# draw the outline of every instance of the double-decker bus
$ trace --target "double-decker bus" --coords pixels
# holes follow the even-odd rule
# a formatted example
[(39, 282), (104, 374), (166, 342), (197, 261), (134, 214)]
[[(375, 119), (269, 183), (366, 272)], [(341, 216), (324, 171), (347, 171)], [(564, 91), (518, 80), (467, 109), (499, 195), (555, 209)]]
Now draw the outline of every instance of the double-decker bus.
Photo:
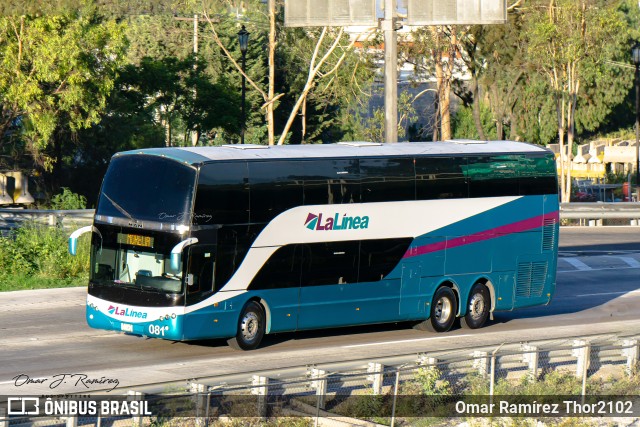
[(416, 328), (442, 332), (450, 330), (458, 317), (463, 327), (480, 328), (494, 312), (550, 303), (555, 287), (559, 208), (555, 157), (549, 150), (529, 144), (507, 141), (484, 142), (461, 140), (430, 143), (348, 143), (277, 147), (243, 145), (191, 148), (161, 148), (119, 153), (112, 158), (102, 186), (93, 225), (77, 231), (70, 237), (70, 251), (74, 254), (79, 234), (91, 232), (91, 266), (86, 313), (87, 323), (92, 327), (173, 340), (228, 338), (233, 348), (255, 349), (267, 333), (390, 322), (416, 321)]

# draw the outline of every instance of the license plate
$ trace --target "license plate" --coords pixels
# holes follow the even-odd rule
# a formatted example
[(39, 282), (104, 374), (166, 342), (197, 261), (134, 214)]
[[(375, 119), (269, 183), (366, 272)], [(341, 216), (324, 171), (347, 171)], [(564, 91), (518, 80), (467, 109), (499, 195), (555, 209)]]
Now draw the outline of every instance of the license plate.
[(125, 332), (133, 332), (133, 325), (131, 324), (121, 323), (121, 330)]

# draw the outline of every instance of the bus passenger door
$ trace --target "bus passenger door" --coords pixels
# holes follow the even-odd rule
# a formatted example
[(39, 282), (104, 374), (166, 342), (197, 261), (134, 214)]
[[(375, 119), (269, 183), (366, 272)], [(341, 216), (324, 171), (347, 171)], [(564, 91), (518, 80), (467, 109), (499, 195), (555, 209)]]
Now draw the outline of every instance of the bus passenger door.
[[(211, 296), (216, 291), (215, 280), (216, 261), (215, 254), (215, 245), (194, 245), (189, 248), (185, 271), (186, 277), (184, 278), (186, 297), (186, 306), (193, 305)], [(213, 315), (210, 307), (205, 307), (201, 309), (190, 313), (185, 318), (184, 331), (188, 333), (187, 339), (207, 338), (212, 335)]]
[(401, 319), (408, 318), (415, 318), (417, 314), (421, 311), (424, 302), (420, 300), (421, 263), (417, 262), (404, 262), (402, 268), (402, 275), (400, 293), (399, 315)]
[(304, 246), (300, 294), (300, 307), (298, 323), (298, 329), (309, 329), (322, 327), (354, 325), (364, 323), (361, 319), (365, 313), (360, 300), (364, 297), (357, 292), (361, 289), (357, 286), (359, 242), (355, 242), (328, 242), (308, 244)]

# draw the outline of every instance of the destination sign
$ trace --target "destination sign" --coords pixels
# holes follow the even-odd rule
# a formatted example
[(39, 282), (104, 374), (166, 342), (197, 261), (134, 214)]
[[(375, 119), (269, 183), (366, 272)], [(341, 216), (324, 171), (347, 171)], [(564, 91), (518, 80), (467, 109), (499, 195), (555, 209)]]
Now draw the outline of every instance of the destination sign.
[(131, 234), (117, 233), (117, 243), (144, 247), (153, 248), (154, 242), (154, 238), (152, 237)]

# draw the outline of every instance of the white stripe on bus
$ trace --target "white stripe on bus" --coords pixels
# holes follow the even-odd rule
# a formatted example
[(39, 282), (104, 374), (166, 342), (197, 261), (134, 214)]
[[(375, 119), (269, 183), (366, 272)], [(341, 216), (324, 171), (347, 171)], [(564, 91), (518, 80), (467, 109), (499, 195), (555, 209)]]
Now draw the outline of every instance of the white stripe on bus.
[[(271, 221), (256, 239), (236, 272), (220, 291), (208, 298), (194, 305), (186, 307), (186, 314), (231, 298), (220, 295), (231, 291), (235, 297), (246, 291), (248, 286), (267, 260), (282, 246), (292, 244), (316, 243), (393, 238), (414, 238), (459, 222), (522, 198), (522, 196), (484, 198), (414, 201), (379, 203), (299, 206), (283, 212)], [(352, 216), (369, 216), (369, 227), (365, 229), (339, 230), (310, 230), (304, 224), (309, 213), (332, 216), (336, 213)]]

